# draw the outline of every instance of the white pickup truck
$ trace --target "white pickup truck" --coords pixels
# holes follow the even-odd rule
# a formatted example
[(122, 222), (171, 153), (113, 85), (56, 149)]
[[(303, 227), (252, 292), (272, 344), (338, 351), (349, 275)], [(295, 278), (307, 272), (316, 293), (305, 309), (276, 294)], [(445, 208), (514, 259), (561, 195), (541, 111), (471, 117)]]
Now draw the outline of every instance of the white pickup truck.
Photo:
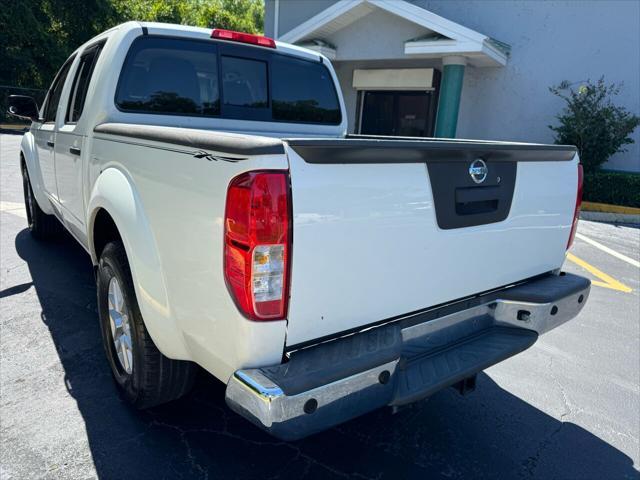
[(128, 22), (99, 35), (75, 51), (59, 71), (40, 109), (30, 97), (11, 96), (9, 112), (33, 121), (22, 141), (20, 152), (29, 228), (36, 239), (48, 239), (64, 226), (88, 252), (95, 266), (99, 314), (105, 351), (116, 381), (132, 404), (142, 409), (178, 398), (190, 389), (198, 365), (226, 384), (226, 403), (235, 411), (282, 439), (297, 439), (386, 405), (397, 406), (424, 398), (449, 385), (471, 391), (477, 373), (530, 347), (540, 335), (573, 318), (584, 306), (590, 290), (589, 280), (560, 271), (575, 232), (581, 198), (582, 174), (575, 148), (566, 146), (422, 138), (347, 135), (347, 117), (337, 78), (329, 61), (317, 53), (260, 36), (163, 24)]

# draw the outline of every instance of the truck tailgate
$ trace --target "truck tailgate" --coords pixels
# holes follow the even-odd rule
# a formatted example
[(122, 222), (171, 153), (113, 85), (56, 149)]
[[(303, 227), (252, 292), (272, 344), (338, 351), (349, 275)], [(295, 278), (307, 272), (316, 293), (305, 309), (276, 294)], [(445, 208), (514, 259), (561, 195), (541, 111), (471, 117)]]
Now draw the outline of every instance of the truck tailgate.
[(360, 139), (286, 140), (285, 147), (290, 163), (293, 204), (293, 248), (287, 342), (289, 348), (503, 286), (559, 268), (563, 263), (575, 207), (577, 183), (577, 158), (574, 147), (459, 141)]

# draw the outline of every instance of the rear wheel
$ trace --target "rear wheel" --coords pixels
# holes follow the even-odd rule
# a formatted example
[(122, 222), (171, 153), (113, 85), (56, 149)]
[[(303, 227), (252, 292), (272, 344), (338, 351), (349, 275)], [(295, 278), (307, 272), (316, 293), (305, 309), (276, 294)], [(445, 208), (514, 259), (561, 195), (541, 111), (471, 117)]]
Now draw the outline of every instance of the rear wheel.
[(28, 227), (32, 235), (39, 240), (45, 240), (54, 237), (60, 233), (61, 229), (61, 224), (55, 216), (46, 214), (39, 206), (34, 195), (26, 165), (22, 164), (23, 191), (25, 207), (27, 215)]
[(191, 389), (197, 371), (195, 364), (186, 361), (172, 360), (162, 354), (154, 344), (143, 322), (136, 298), (130, 270), (122, 242), (107, 243), (101, 254), (97, 275), (97, 288), (99, 315), (104, 348), (115, 380), (127, 400), (137, 408), (147, 408), (179, 398)]

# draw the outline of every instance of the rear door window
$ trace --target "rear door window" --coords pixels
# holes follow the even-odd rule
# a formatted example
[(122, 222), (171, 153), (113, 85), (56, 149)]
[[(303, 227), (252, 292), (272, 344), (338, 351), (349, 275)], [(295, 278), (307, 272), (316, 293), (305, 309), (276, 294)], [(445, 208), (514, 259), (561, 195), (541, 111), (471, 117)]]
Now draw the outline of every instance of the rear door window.
[(321, 63), (302, 60), (282, 56), (273, 58), (272, 65), (272, 107), (274, 120), (296, 122), (339, 124), (341, 120), (340, 108), (331, 75), (326, 67)]
[(123, 111), (204, 116), (217, 116), (220, 112), (216, 43), (156, 37), (143, 37), (133, 43), (124, 65), (116, 95), (116, 105)]
[(76, 73), (72, 87), (71, 94), (68, 106), (67, 113), (66, 123), (76, 123), (80, 117), (82, 113), (89, 85), (96, 62), (104, 44), (102, 41), (100, 44), (90, 47), (82, 54)]
[(268, 108), (267, 63), (264, 61), (228, 56), (222, 56), (221, 61), (223, 81), (223, 101), (225, 105), (255, 108)]

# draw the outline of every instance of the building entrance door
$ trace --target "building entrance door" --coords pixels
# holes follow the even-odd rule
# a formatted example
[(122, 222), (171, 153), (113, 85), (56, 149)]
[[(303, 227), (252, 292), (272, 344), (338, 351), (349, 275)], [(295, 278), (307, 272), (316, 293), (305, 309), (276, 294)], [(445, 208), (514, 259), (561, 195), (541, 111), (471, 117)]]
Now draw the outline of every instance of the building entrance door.
[(434, 130), (436, 105), (434, 92), (428, 91), (361, 91), (360, 134), (399, 136), (424, 137), (433, 136)]

